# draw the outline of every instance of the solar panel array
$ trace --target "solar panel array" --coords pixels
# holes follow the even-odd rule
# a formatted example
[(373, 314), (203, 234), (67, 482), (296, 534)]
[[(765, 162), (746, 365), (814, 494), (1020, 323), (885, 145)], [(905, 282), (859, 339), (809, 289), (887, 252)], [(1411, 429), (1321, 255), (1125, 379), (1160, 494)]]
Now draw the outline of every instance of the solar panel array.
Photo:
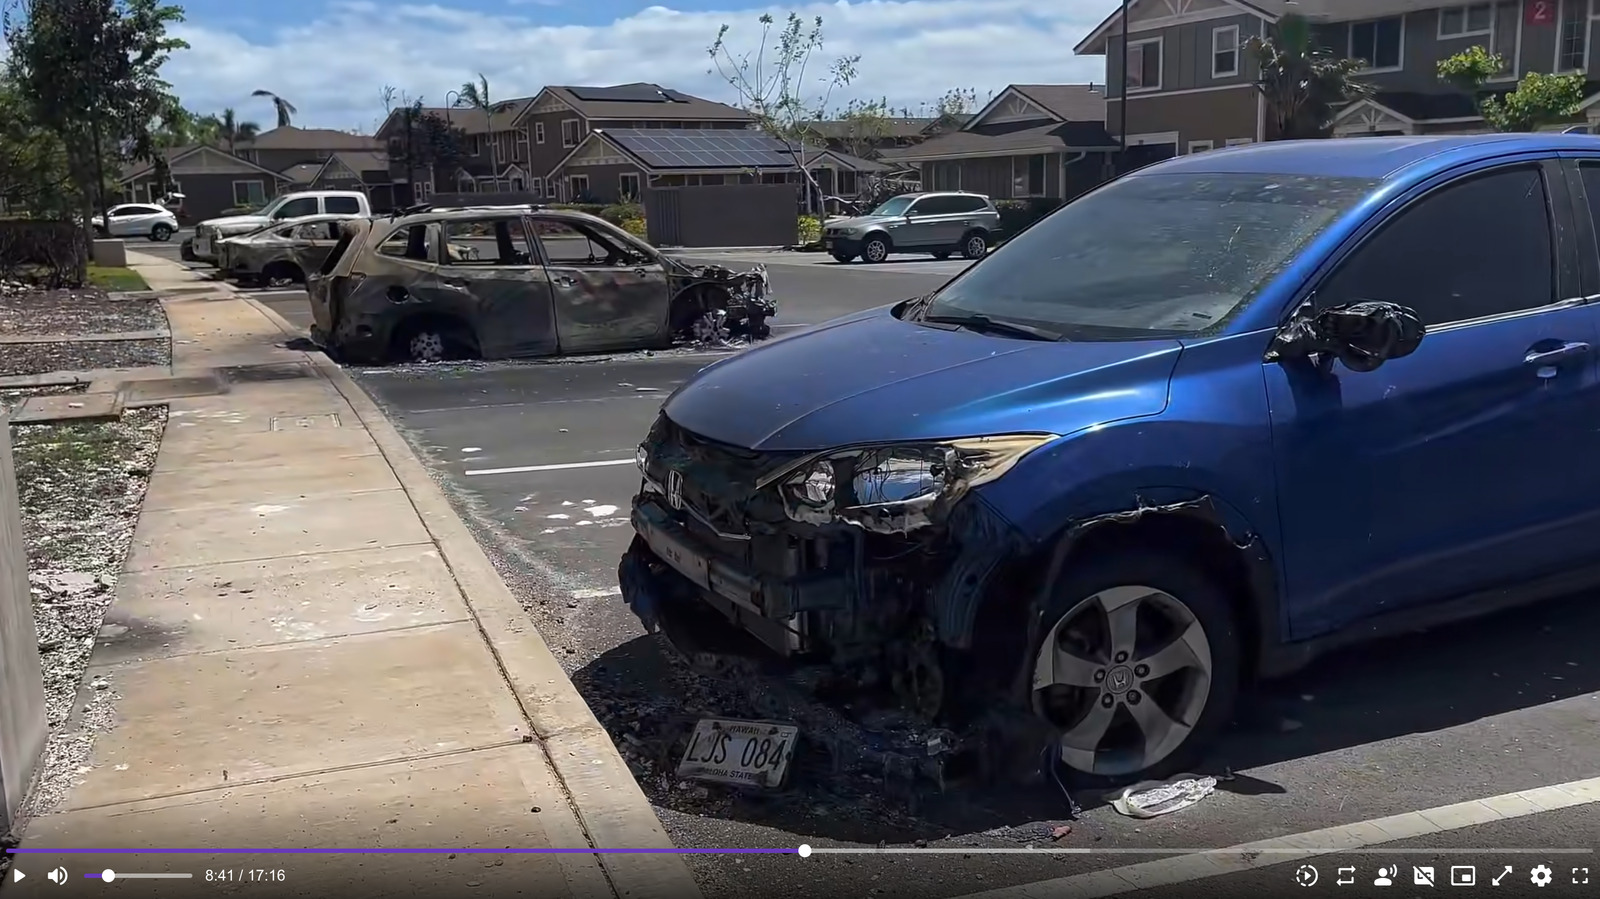
[(653, 169), (694, 168), (786, 168), (794, 166), (793, 158), (781, 142), (760, 132), (730, 129), (605, 129), (605, 136)]
[(645, 103), (688, 102), (689, 98), (679, 92), (660, 88), (651, 84), (640, 83), (605, 87), (572, 87), (567, 89), (578, 99), (584, 101)]

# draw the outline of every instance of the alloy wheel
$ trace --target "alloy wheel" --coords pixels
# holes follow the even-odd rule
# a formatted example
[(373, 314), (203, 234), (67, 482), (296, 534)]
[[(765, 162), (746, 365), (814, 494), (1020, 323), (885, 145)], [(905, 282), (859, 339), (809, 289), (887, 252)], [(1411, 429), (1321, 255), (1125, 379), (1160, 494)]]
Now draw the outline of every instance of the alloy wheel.
[(442, 334), (436, 331), (422, 331), (412, 336), (408, 343), (408, 349), (411, 359), (416, 362), (436, 362), (443, 361), (445, 354), (445, 342)]
[(964, 255), (969, 259), (977, 259), (986, 254), (987, 248), (987, 244), (984, 238), (980, 236), (975, 235), (968, 238), (964, 248)]
[(1055, 623), (1042, 643), (1034, 665), (1033, 692), (1034, 710), (1058, 729), (1056, 753), (1066, 766), (1087, 774), (1110, 777), (1129, 776), (1158, 765), (1182, 747), (1199, 722), (1211, 692), (1212, 650), (1204, 628), (1186, 604), (1161, 590), (1142, 586), (1121, 586), (1103, 590), (1081, 601)]
[(862, 251), (862, 256), (865, 261), (873, 263), (882, 263), (888, 255), (888, 246), (882, 239), (872, 239), (865, 244)]

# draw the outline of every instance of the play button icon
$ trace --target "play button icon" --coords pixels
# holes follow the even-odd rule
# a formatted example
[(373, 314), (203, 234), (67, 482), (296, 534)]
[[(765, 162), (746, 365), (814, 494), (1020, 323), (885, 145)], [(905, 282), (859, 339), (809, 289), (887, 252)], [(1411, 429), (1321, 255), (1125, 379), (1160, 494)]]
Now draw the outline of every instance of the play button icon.
[(13, 868), (13, 878), (14, 882), (20, 882), (26, 875), (18, 868)]

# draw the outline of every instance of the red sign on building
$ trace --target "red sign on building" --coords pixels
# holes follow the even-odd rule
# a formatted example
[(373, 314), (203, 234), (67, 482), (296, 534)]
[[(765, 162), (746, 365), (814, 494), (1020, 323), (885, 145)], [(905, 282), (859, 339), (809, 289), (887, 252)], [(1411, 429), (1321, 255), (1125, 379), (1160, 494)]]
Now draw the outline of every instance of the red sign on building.
[(1528, 0), (1524, 5), (1525, 25), (1544, 25), (1553, 24), (1556, 19), (1556, 0)]

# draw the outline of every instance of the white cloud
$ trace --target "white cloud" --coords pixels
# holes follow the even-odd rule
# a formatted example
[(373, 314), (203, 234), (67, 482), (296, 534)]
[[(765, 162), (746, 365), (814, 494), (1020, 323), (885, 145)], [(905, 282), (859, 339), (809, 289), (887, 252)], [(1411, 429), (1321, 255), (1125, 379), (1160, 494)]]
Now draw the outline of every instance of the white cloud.
[[(769, 11), (781, 21), (790, 8), (753, 8), (715, 12), (682, 12), (656, 5), (603, 26), (556, 26), (540, 23), (540, 10), (533, 3), (499, 15), (430, 4), (385, 5), (364, 0), (338, 0), (325, 6), (318, 21), (270, 28), (250, 27), (246, 33), (198, 21), (174, 29), (192, 48), (175, 54), (163, 72), (187, 106), (203, 112), (235, 107), (243, 118), (272, 126), (271, 106), (248, 95), (257, 88), (273, 91), (299, 107), (298, 125), (368, 129), (382, 114), (380, 91), (386, 83), (434, 103), (480, 71), (488, 77), (494, 97), (529, 96), (547, 84), (611, 84), (644, 80), (725, 102), (736, 100), (726, 81), (711, 72), (706, 49), (722, 23), (731, 26), (728, 42), (734, 49), (754, 49), (759, 39), (758, 15)], [(952, 87), (976, 87), (981, 97), (1008, 84), (1101, 81), (1105, 71), (1099, 58), (1073, 56), (1071, 48), (1108, 12), (1110, 0), (868, 0), (861, 2), (838, 1), (791, 8), (805, 17), (824, 17), (825, 59), (860, 53), (859, 75), (847, 94), (835, 98), (886, 96), (895, 107), (930, 103)]]

